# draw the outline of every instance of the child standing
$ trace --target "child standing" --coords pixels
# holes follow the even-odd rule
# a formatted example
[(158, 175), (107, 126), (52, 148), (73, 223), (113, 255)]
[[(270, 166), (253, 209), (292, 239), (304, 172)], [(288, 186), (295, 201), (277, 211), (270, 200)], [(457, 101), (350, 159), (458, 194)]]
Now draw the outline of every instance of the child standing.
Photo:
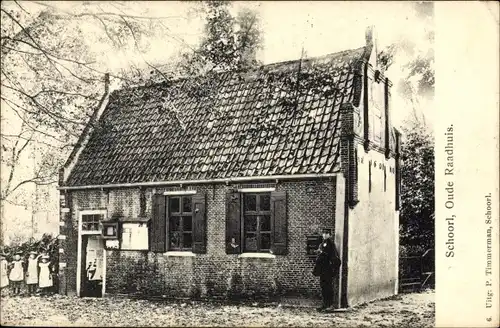
[(2, 290), (9, 285), (8, 270), (8, 262), (5, 254), (0, 254), (0, 290)]
[(16, 252), (14, 256), (13, 262), (10, 265), (11, 270), (10, 273), (9, 278), (12, 283), (13, 293), (14, 295), (18, 295), (20, 293), (21, 285), (22, 282), (24, 278), (24, 274), (23, 263), (21, 259), (21, 252)]
[(37, 252), (31, 251), (27, 262), (26, 281), (27, 288), (28, 290), (28, 294), (31, 295), (36, 291), (36, 287), (38, 283), (38, 259), (39, 259), (41, 255), (37, 256)]
[(41, 263), (39, 263), (40, 270), (39, 281), (39, 286), (42, 292), (42, 295), (47, 295), (48, 291), (53, 285), (49, 259), (51, 258), (47, 255), (43, 255), (41, 258)]

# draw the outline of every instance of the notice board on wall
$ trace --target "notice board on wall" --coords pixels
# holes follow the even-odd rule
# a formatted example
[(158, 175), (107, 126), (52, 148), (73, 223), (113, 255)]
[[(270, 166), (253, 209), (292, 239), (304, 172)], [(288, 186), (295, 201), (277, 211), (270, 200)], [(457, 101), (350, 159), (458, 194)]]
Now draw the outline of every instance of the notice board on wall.
[(121, 249), (126, 250), (148, 250), (149, 246), (148, 233), (148, 226), (146, 222), (122, 222), (121, 237)]

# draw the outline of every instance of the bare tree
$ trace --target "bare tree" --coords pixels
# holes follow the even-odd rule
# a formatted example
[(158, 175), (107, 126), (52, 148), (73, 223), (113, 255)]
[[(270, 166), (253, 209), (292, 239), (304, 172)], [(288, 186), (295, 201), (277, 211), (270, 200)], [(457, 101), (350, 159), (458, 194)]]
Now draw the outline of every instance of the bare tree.
[[(57, 3), (34, 1), (28, 2), (4, 1), (1, 5), (1, 98), (2, 106), (1, 117), (2, 129), (0, 134), (2, 175), (0, 202), (29, 207), (29, 193), (25, 192), (27, 186), (45, 186), (54, 184), (57, 179), (57, 172), (88, 121), (100, 98), (104, 89), (102, 76), (109, 72), (113, 80), (125, 86), (167, 80), (180, 76), (194, 77), (218, 70), (242, 69), (257, 65), (256, 52), (262, 42), (258, 16), (252, 11), (244, 10), (234, 17), (229, 13), (230, 3), (210, 2), (193, 4), (197, 14), (207, 21), (200, 44), (193, 47), (172, 31), (171, 25), (185, 18), (174, 14), (159, 13), (154, 16), (124, 3), (116, 2), (79, 2), (74, 5), (61, 6)], [(152, 62), (145, 56), (151, 45), (151, 41), (160, 38), (173, 45), (180, 55), (177, 66), (166, 57), (163, 62)], [(121, 68), (110, 71), (102, 57), (107, 52), (132, 55), (141, 60), (127, 63)], [(203, 79), (192, 79), (194, 88), (201, 94), (212, 87), (203, 83)], [(166, 98), (164, 107), (181, 117)], [(101, 49), (91, 48), (92, 43), (106, 45)], [(27, 158), (32, 167), (26, 171)]]
[[(183, 40), (170, 33), (168, 22), (183, 18), (175, 15), (153, 16), (131, 12), (129, 6), (119, 3), (82, 2), (70, 7), (59, 7), (51, 2), (30, 2), (2, 1), (1, 6), (1, 99), (2, 105), (1, 118), (2, 126), (1, 135), (2, 183), (0, 200), (16, 203), (12, 198), (26, 184), (46, 185), (55, 182), (57, 170), (86, 124), (104, 89), (102, 77), (107, 70), (104, 64), (98, 61), (99, 54), (88, 46), (93, 42), (106, 44), (114, 51), (129, 52), (141, 57), (149, 68), (157, 70), (156, 66), (146, 60), (143, 54), (148, 50), (150, 39), (158, 35), (166, 36), (182, 47), (187, 47)], [(133, 64), (111, 75), (115, 80), (131, 83), (146, 79), (145, 72)], [(20, 174), (23, 159), (32, 148), (38, 153), (37, 167), (32, 174)]]

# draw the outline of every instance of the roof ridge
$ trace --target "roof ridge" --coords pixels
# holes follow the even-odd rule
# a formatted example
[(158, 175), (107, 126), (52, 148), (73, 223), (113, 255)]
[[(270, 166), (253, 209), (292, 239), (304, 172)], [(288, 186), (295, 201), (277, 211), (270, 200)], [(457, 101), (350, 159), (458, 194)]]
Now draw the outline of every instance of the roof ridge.
[[(335, 55), (339, 55), (346, 54), (352, 52), (358, 51), (362, 49), (366, 48), (366, 46), (362, 46), (362, 47), (345, 50), (326, 54), (324, 55), (303, 58), (302, 61), (306, 61), (324, 59), (331, 57)], [(293, 60), (283, 61), (270, 63), (260, 66), (262, 67), (267, 66), (271, 66), (283, 64), (288, 64), (300, 61), (302, 59), (295, 59)]]
[[(290, 64), (301, 61), (309, 61), (325, 59), (337, 55), (341, 55), (353, 52), (359, 51), (366, 48), (366, 45), (361, 47), (355, 48), (336, 52), (330, 53), (324, 55), (311, 57), (306, 58), (275, 62), (261, 65), (247, 69), (234, 70), (214, 71), (210, 71), (206, 74), (223, 75), (221, 74), (236, 73), (247, 72), (247, 73), (259, 71), (268, 68), (278, 67), (277, 66)], [(182, 76), (169, 80), (163, 80), (151, 83), (147, 81), (143, 84), (134, 85), (121, 88), (117, 89), (112, 92), (139, 90), (143, 88), (157, 87), (163, 84), (172, 84), (182, 82), (200, 77), (206, 76), (204, 75), (198, 75), (194, 76)]]

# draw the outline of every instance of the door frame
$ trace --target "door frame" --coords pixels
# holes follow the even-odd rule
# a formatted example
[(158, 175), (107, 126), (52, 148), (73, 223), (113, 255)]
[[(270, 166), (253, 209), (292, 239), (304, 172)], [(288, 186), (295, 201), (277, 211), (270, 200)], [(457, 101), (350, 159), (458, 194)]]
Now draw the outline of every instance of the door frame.
[[(82, 256), (82, 235), (101, 235), (101, 231), (82, 231), (82, 215), (89, 215), (98, 214), (103, 215), (103, 219), (106, 220), (107, 214), (107, 210), (81, 210), (78, 214), (78, 233), (77, 256), (77, 261), (76, 284), (76, 292), (78, 297), (82, 296), (81, 295), (81, 284), (82, 262), (81, 264)], [(102, 272), (103, 276), (102, 287), (102, 298), (105, 294), (106, 282), (106, 250), (104, 245), (105, 241), (103, 239), (103, 265)]]

